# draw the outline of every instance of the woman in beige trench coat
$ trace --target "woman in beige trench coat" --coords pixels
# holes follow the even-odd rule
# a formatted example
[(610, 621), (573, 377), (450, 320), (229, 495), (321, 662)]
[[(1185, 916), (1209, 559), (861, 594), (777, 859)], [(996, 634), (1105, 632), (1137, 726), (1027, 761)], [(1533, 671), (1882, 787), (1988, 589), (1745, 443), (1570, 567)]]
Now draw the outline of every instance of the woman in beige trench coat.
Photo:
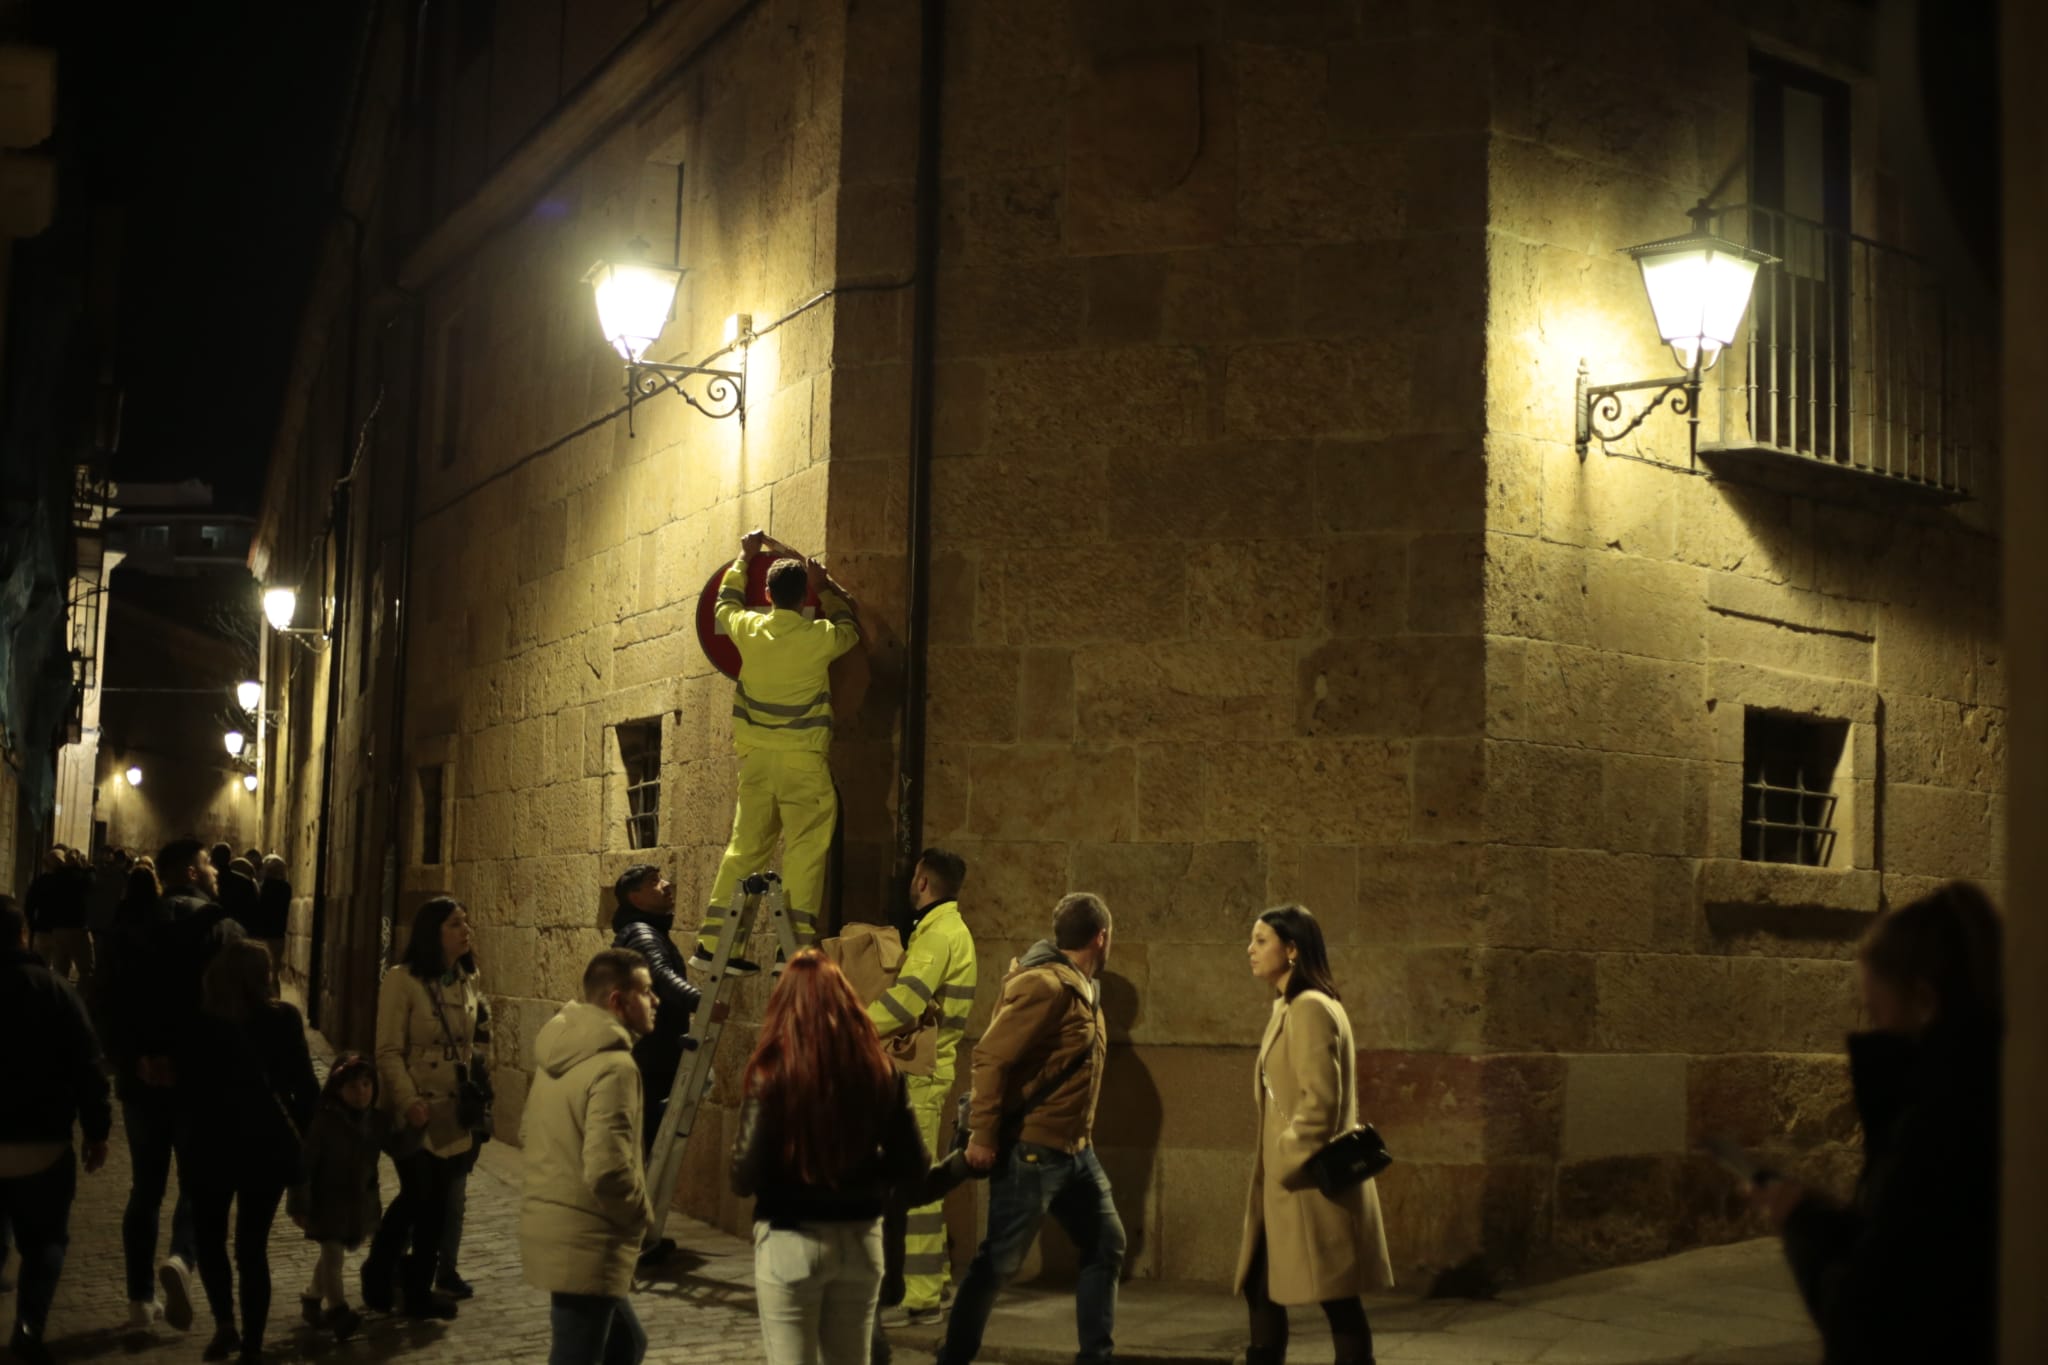
[(1292, 904), (1267, 911), (1255, 922), (1247, 952), (1251, 971), (1278, 994), (1258, 1055), (1254, 1094), (1260, 1117), (1260, 1141), (1252, 1176), (1235, 1285), (1249, 1302), (1251, 1338), (1246, 1365), (1281, 1365), (1287, 1348), (1287, 1305), (1318, 1303), (1334, 1334), (1336, 1365), (1369, 1365), (1374, 1360), (1371, 1331), (1359, 1294), (1394, 1285), (1376, 1191), (1371, 1181), (1327, 1197), (1303, 1173), (1304, 1163), (1327, 1143), (1358, 1126), (1355, 1043), (1347, 1016), (1338, 1000), (1321, 929), (1308, 910)]

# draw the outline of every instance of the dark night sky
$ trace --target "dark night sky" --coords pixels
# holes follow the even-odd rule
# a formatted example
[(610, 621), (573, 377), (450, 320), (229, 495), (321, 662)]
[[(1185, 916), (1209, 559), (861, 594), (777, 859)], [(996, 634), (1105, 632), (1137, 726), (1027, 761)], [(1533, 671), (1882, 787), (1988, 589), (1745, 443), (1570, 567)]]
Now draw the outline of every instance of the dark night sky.
[(116, 480), (165, 481), (197, 476), (213, 483), (221, 506), (254, 511), (311, 262), (332, 201), (337, 148), (366, 0), (300, 0), (287, 4), (226, 0), (199, 6), (134, 4), (106, 8), (55, 1), (68, 30), (59, 38), (64, 88), (61, 137), (80, 150), (73, 184), (91, 201), (118, 203), (124, 211), (117, 364), (126, 399)]

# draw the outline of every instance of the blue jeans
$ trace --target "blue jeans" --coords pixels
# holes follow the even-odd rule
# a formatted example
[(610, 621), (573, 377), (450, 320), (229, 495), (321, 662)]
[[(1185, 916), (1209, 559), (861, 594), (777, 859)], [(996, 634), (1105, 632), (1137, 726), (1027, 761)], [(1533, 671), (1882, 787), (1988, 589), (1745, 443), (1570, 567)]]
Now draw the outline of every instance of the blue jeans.
[(552, 1342), (548, 1365), (639, 1365), (647, 1350), (648, 1338), (627, 1298), (559, 1293), (552, 1293), (550, 1311)]
[(991, 1179), (986, 1234), (958, 1291), (937, 1365), (968, 1365), (980, 1351), (984, 1329), (1000, 1289), (1019, 1269), (1045, 1216), (1050, 1213), (1075, 1244), (1081, 1256), (1076, 1292), (1077, 1360), (1087, 1365), (1111, 1361), (1117, 1290), (1126, 1243), (1123, 1227), (1113, 1203), (1109, 1181), (1092, 1148), (1071, 1155), (1054, 1148), (1019, 1142), (1000, 1161)]
[[(131, 1159), (131, 1188), (121, 1224), (127, 1297), (132, 1302), (147, 1302), (156, 1297), (156, 1250), (162, 1203), (166, 1195), (173, 1154), (174, 1109), (170, 1090), (145, 1089), (122, 1101), (123, 1124)], [(189, 1198), (182, 1186), (172, 1214), (169, 1254), (179, 1257), (190, 1268), (197, 1264), (196, 1243)]]
[(20, 1177), (0, 1178), (0, 1220), (11, 1225), (12, 1236), (20, 1255), (16, 1320), (21, 1332), (40, 1342), (54, 1297), (68, 1246), (68, 1217), (76, 1190), (77, 1164), (73, 1151), (67, 1150), (59, 1159), (40, 1172)]

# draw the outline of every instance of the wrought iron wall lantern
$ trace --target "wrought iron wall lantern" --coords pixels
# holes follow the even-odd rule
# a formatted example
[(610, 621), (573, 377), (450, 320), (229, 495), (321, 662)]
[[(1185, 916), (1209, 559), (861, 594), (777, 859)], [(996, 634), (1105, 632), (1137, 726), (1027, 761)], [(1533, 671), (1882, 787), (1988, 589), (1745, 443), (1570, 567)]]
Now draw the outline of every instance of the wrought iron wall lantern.
[[(1679, 376), (1591, 386), (1585, 360), (1579, 363), (1576, 385), (1576, 449), (1583, 462), (1593, 440), (1612, 442), (1633, 432), (1669, 397), (1672, 411), (1689, 419), (1691, 460), (1697, 465), (1700, 381), (1739, 331), (1760, 267), (1777, 263), (1777, 258), (1722, 238), (1707, 230), (1713, 212), (1704, 200), (1689, 212), (1694, 228), (1684, 235), (1624, 249), (1638, 265), (1658, 329), (1684, 371)], [(1624, 423), (1623, 394), (1654, 390), (1647, 403)]]
[(298, 639), (303, 644), (317, 651), (326, 649), (329, 641), (325, 631), (317, 627), (298, 628), (291, 625), (297, 610), (297, 596), (294, 589), (283, 587), (273, 587), (263, 592), (262, 605), (265, 617), (271, 627), (277, 634)]
[[(603, 334), (625, 362), (629, 436), (632, 432), (632, 409), (638, 402), (669, 389), (702, 414), (715, 420), (735, 416), (745, 423), (743, 371), (649, 361), (644, 357), (673, 315), (674, 298), (685, 271), (681, 268), (599, 260), (583, 278), (591, 286)], [(729, 348), (751, 340), (750, 329), (736, 337), (728, 337)], [(702, 398), (690, 391), (685, 381), (702, 380)]]

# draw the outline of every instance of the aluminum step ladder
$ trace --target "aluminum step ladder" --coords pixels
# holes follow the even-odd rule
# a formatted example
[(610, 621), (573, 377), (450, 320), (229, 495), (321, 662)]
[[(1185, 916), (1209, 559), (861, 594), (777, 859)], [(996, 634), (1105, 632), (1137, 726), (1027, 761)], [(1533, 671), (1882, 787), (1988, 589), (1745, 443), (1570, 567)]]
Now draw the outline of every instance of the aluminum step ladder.
[(790, 957), (807, 945), (794, 927), (779, 876), (771, 871), (744, 878), (726, 915), (710, 968), (711, 978), (697, 1046), (677, 1069), (661, 1127), (657, 1130), (648, 1161), (656, 1219), (643, 1245), (649, 1249), (658, 1248), (673, 1205), (685, 1148), (712, 1080), (715, 1056), (732, 1005), (727, 991), (738, 978), (726, 975), (727, 964), (751, 938), (758, 918), (765, 908), (773, 924), (780, 949), (773, 970), (778, 977)]

